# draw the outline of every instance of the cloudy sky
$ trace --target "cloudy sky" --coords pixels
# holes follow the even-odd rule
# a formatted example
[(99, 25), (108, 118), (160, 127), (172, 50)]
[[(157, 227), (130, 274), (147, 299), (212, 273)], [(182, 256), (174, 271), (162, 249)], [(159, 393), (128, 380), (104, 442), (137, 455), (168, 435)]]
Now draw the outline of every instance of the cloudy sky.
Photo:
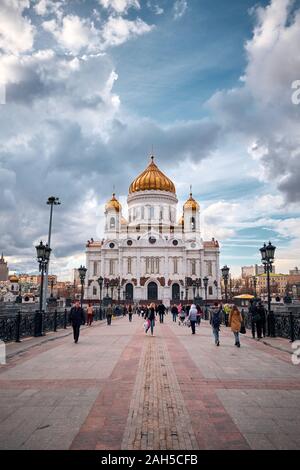
[(179, 213), (192, 183), (194, 196), (200, 201), (203, 237), (208, 239), (214, 236), (221, 241), (221, 263), (230, 265), (234, 274), (239, 274), (240, 266), (259, 262), (259, 249), (263, 242), (270, 240), (276, 245), (276, 270), (284, 272), (300, 263), (300, 103), (300, 95), (291, 85), (300, 78), (300, 1), (284, 0), (133, 0), (0, 0), (0, 249), (9, 261), (10, 270), (16, 272), (34, 272), (37, 268), (34, 245), (41, 239), (47, 240), (49, 209), (45, 202), (50, 195), (61, 197), (62, 205), (55, 209), (52, 245), (54, 255), (50, 271), (65, 279), (71, 276), (71, 269), (85, 261), (84, 248), (86, 239), (103, 237), (103, 208), (114, 187), (124, 206), (131, 180), (146, 167), (152, 144), (159, 166), (175, 183), (179, 200)]

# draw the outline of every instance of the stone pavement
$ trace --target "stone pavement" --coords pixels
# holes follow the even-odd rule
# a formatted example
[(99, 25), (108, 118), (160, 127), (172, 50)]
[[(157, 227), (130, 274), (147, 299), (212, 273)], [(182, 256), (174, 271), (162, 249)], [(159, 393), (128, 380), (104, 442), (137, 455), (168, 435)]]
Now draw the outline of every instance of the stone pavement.
[(112, 325), (98, 324), (82, 329), (79, 344), (74, 344), (69, 330), (42, 340), (34, 339), (21, 346), (10, 345), (8, 364), (0, 367), (0, 449), (230, 449), (300, 449), (300, 365), (293, 365), (287, 341), (273, 347), (242, 336), (240, 350), (235, 347), (232, 333), (228, 328), (222, 327), (220, 348), (214, 345), (209, 325), (204, 320), (194, 336), (190, 329), (173, 323), (169, 314), (164, 324), (156, 323), (154, 338), (143, 332), (143, 320), (136, 316), (130, 324), (127, 318), (113, 320)]

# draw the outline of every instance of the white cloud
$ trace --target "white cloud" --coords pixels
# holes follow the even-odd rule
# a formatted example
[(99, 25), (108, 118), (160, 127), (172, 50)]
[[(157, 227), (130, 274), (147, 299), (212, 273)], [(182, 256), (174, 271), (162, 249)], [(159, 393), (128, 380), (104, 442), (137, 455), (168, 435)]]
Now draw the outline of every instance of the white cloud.
[(62, 1), (52, 0), (39, 0), (34, 7), (34, 9), (37, 15), (42, 16), (46, 16), (52, 13), (56, 14), (58, 16), (62, 14), (61, 10), (60, 9), (63, 4), (63, 2)]
[(138, 0), (98, 0), (100, 5), (107, 9), (111, 9), (120, 14), (123, 13), (127, 12), (128, 9), (132, 7), (136, 9), (140, 9), (140, 4)]
[(99, 32), (94, 26), (93, 22), (87, 19), (83, 19), (76, 15), (66, 15), (62, 20), (61, 26), (55, 19), (43, 22), (43, 28), (47, 31), (52, 33), (61, 46), (76, 55), (84, 49), (92, 50), (99, 46), (100, 39), (99, 36)]
[(22, 16), (25, 9), (30, 7), (30, 3), (29, 0), (1, 0), (0, 5), (0, 49), (6, 53), (17, 54), (31, 50), (33, 46), (35, 31), (35, 29), (29, 18)]
[(178, 19), (182, 17), (185, 13), (188, 7), (187, 0), (176, 0), (173, 6), (173, 11), (174, 19)]
[(125, 42), (132, 37), (138, 36), (150, 32), (153, 28), (153, 26), (149, 25), (140, 19), (139, 18), (133, 21), (127, 20), (121, 17), (110, 16), (103, 28), (102, 34), (103, 38), (103, 47), (106, 48), (112, 46), (117, 46)]
[(147, 2), (147, 7), (153, 11), (156, 15), (160, 15), (164, 13), (164, 9), (161, 6), (156, 3), (152, 4), (153, 3), (149, 0)]

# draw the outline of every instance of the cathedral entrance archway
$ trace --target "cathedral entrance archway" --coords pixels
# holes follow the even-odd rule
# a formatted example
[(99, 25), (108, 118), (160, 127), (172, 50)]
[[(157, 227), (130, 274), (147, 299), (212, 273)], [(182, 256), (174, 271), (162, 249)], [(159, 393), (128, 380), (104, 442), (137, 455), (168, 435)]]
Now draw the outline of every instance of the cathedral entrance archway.
[(126, 300), (132, 301), (133, 299), (133, 285), (130, 283), (129, 282), (126, 286), (125, 291), (125, 296)]
[(158, 291), (157, 284), (154, 282), (150, 282), (148, 285), (148, 300), (153, 301), (158, 300)]
[(175, 301), (179, 301), (180, 299), (180, 288), (179, 284), (176, 283), (172, 285), (172, 300)]

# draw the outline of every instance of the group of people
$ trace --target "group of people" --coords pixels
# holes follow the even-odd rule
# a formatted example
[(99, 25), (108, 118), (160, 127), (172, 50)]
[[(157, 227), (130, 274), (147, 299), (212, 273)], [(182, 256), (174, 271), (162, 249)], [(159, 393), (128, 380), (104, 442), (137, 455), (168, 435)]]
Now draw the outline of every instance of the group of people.
[(254, 340), (256, 336), (258, 340), (266, 336), (266, 320), (267, 316), (265, 308), (260, 300), (254, 299), (250, 300), (249, 311), (251, 323), (252, 336)]
[[(234, 335), (235, 341), (235, 346), (240, 347), (240, 333), (245, 333), (245, 321), (243, 309), (241, 312), (236, 305), (229, 306), (229, 305), (222, 306), (221, 303), (215, 302), (213, 306), (209, 308), (209, 320), (212, 330), (216, 346), (220, 346), (220, 327), (222, 323), (230, 327)], [(159, 317), (160, 323), (164, 323), (164, 317), (168, 310), (163, 303), (157, 304), (151, 303), (147, 306), (132, 305), (116, 306), (114, 309), (112, 305), (108, 306), (106, 312), (107, 324), (111, 325), (112, 315), (119, 315), (128, 316), (130, 323), (132, 320), (133, 313), (143, 317), (145, 320), (144, 326), (146, 334), (150, 330), (152, 337), (154, 333), (155, 321), (157, 314)], [(196, 334), (196, 324), (200, 325), (204, 313), (199, 305), (178, 305), (174, 304), (171, 308), (173, 322), (177, 322), (177, 317), (179, 324), (186, 324), (191, 327), (192, 334)], [(258, 340), (266, 336), (266, 311), (261, 301), (257, 300), (250, 300), (249, 311), (253, 339), (256, 334)], [(84, 311), (77, 300), (70, 312), (70, 320), (73, 327), (74, 337), (74, 342), (77, 343), (79, 338), (80, 326), (86, 322), (88, 326), (92, 325), (94, 310), (90, 303), (87, 308), (87, 320), (86, 320)]]

